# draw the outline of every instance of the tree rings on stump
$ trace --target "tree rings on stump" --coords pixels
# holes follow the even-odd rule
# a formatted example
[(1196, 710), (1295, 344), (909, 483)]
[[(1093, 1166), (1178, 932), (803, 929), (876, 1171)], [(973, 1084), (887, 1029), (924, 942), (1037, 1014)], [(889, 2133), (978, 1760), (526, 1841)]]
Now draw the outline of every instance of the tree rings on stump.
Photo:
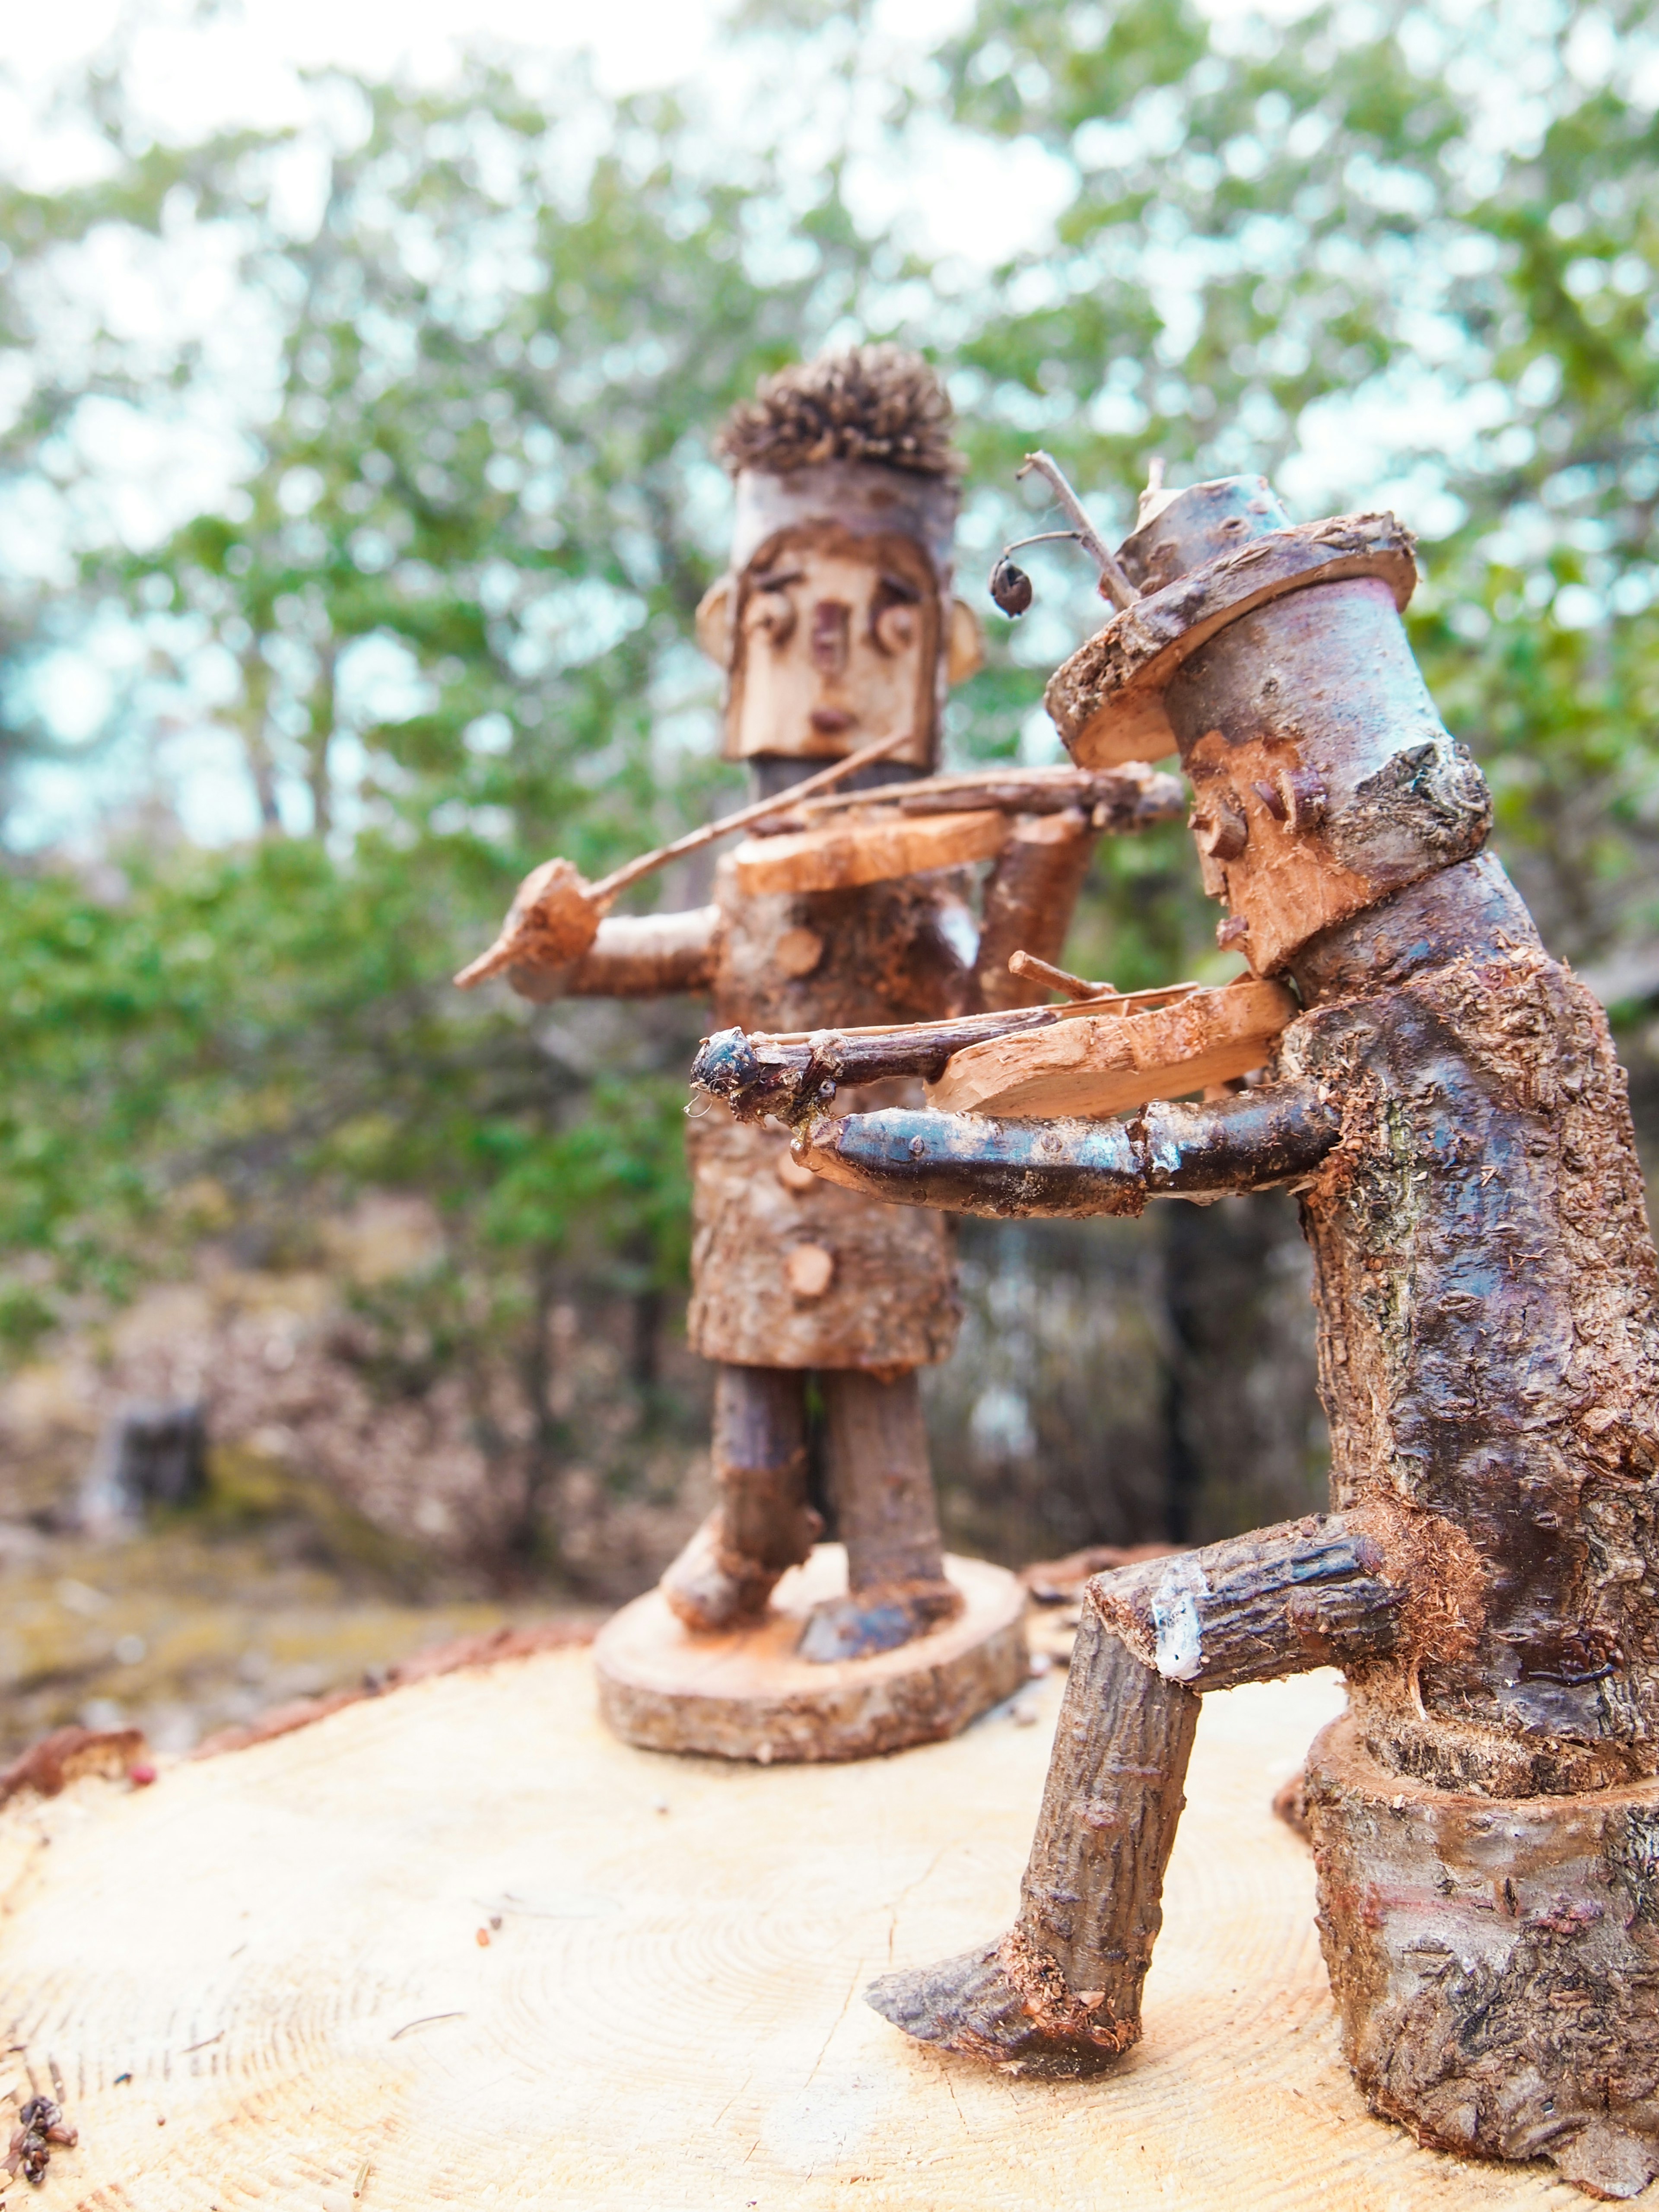
[(1659, 1780), (1570, 1796), (1502, 1799), (1441, 1790), (1385, 1770), (1366, 1750), (1354, 1720), (1346, 1717), (1320, 1735), (1308, 1765), (1308, 1808), (1318, 1865), (1321, 1932), (1348, 2060), (1370, 2106), (1438, 2148), (1510, 2160), (1544, 2156), (1590, 2195), (1615, 2200), (1637, 2196), (1659, 2170)]
[(984, 1561), (947, 1556), (945, 1571), (964, 1601), (956, 1619), (897, 1649), (860, 1659), (817, 1663), (799, 1658), (796, 1648), (812, 1607), (846, 1593), (846, 1554), (840, 1545), (823, 1544), (779, 1583), (768, 1616), (758, 1623), (717, 1634), (693, 1634), (678, 1621), (656, 1589), (626, 1607), (602, 1629), (594, 1648), (602, 1713), (617, 1735), (641, 1747), (773, 1763), (848, 1760), (949, 1737), (1019, 1688), (1028, 1674), (1022, 1588), (1012, 1575)]

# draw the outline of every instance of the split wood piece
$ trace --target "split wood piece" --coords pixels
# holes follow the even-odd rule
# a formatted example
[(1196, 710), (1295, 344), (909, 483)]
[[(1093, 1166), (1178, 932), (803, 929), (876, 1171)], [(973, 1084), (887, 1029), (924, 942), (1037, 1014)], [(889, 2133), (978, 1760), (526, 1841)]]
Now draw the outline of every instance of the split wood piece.
[[(592, 945), (610, 905), (626, 889), (665, 866), (752, 824), (774, 810), (771, 802), (762, 800), (699, 828), (621, 866), (595, 884), (589, 884), (568, 860), (556, 856), (532, 872), (520, 884), (495, 944), (453, 978), (459, 988), (471, 988), (489, 977), (513, 968), (562, 968), (579, 958)], [(907, 732), (880, 738), (835, 763), (799, 787), (799, 796), (825, 788), (897, 751), (909, 738)]]
[[(942, 1073), (951, 1055), (988, 1038), (1017, 1034), (1091, 1015), (1097, 1007), (1085, 1004), (1017, 1007), (927, 1022), (793, 1031), (723, 1030), (702, 1039), (690, 1070), (692, 1083), (726, 1102), (739, 1121), (759, 1121), (770, 1115), (787, 1120), (825, 1109), (838, 1085), (862, 1085), (916, 1075), (933, 1081)], [(1132, 1011), (1194, 992), (1199, 987), (1186, 981), (1137, 993), (1110, 995), (1113, 1010)]]
[(1298, 1008), (1290, 992), (1274, 982), (1251, 980), (1218, 989), (1194, 991), (1171, 1005), (1141, 1011), (1122, 1000), (1036, 1034), (987, 1040), (957, 1054), (927, 1089), (928, 1105), (941, 1112), (995, 1115), (1012, 1118), (1109, 1115), (1158, 1099), (1172, 1099), (1261, 1067)]
[(1121, 611), (1055, 672), (1045, 691), (1045, 704), (1073, 758), (1086, 769), (1163, 758), (1178, 749), (1166, 709), (1164, 692), (1182, 665), (1218, 631), (1257, 608), (1311, 586), (1367, 576), (1383, 580), (1401, 610), (1407, 604), (1417, 580), (1413, 538), (1393, 514), (1345, 516), (1266, 534), (1192, 570)]
[(1468, 2155), (1521, 2160), (1544, 2155), (1588, 2194), (1609, 2200), (1637, 2197), (1659, 2171), (1653, 2100), (1659, 2080), (1659, 2016), (1651, 1998), (1659, 1974), (1659, 1781), (1566, 1796), (1504, 1799), (1446, 1790), (1382, 1765), (1367, 1747), (1357, 1717), (1329, 1726), (1316, 1742), (1307, 1769), (1307, 1809), (1318, 1869), (1322, 1944), (1341, 2019), (1344, 2051), (1372, 2111), (1409, 2125), (1419, 2141)]
[(1004, 812), (1042, 816), (1077, 810), (1087, 816), (1095, 829), (1123, 831), (1181, 817), (1188, 803), (1181, 778), (1135, 763), (1105, 769), (1086, 769), (1069, 765), (1032, 769), (1006, 767), (941, 775), (915, 782), (881, 787), (878, 791), (841, 792), (794, 804), (793, 793), (777, 804), (780, 810), (754, 826), (757, 836), (797, 831), (848, 809), (878, 805), (909, 816), (995, 808)]
[(961, 1611), (944, 1626), (898, 1648), (864, 1658), (814, 1662), (797, 1651), (810, 1614), (847, 1594), (846, 1553), (840, 1545), (819, 1545), (807, 1562), (779, 1582), (770, 1613), (760, 1623), (712, 1635), (692, 1635), (673, 1617), (659, 1589), (647, 1592), (611, 1619), (593, 1645), (602, 1714), (617, 1735), (647, 1749), (778, 1765), (855, 1759), (948, 1737), (1018, 1688), (1029, 1669), (1024, 1629), (1024, 1593), (1015, 1577), (988, 1563), (946, 1555), (945, 1573), (962, 1601)]
[(744, 896), (793, 895), (842, 890), (936, 869), (959, 866), (995, 856), (1011, 833), (1011, 817), (1000, 811), (987, 809), (908, 819), (896, 815), (848, 822), (783, 836), (750, 839), (732, 855), (731, 866), (737, 890)]

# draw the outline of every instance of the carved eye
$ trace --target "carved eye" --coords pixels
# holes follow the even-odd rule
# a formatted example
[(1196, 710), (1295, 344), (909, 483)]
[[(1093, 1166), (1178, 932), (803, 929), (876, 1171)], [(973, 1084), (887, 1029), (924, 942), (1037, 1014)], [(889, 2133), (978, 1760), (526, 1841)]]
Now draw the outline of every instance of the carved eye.
[(763, 633), (775, 649), (787, 643), (795, 628), (796, 614), (793, 604), (787, 592), (777, 590), (760, 592), (751, 601), (746, 616), (746, 626), (750, 631)]
[(878, 649), (890, 655), (902, 653), (914, 645), (918, 634), (917, 611), (914, 606), (899, 602), (878, 608), (872, 621), (873, 639)]

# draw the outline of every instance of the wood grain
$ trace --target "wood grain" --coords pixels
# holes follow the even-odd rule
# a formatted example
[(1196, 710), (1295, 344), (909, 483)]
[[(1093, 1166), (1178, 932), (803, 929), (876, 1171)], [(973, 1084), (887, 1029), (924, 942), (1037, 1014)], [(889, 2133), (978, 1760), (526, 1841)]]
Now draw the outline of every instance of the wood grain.
[(147, 1792), (91, 1780), (0, 1820), (7, 1936), (0, 1970), (15, 2068), (59, 2066), (81, 2148), (55, 2155), (44, 2203), (132, 2212), (424, 2212), (439, 2206), (671, 2212), (1503, 2212), (1583, 2205), (1544, 2170), (1460, 2163), (1368, 2117), (1343, 2065), (1314, 1932), (1311, 1859), (1267, 1806), (1340, 1700), (1329, 1674), (1205, 1700), (1146, 1999), (1146, 2041), (1121, 2069), (1093, 2081), (1045, 2081), (942, 2059), (902, 2038), (858, 2000), (874, 1974), (957, 1949), (1009, 1920), (1047, 1766), (1056, 1690), (1033, 1686), (1037, 1726), (992, 1718), (951, 1741), (859, 1767), (748, 1767), (660, 1758), (615, 1742), (598, 1721), (590, 1658), (562, 1652), (416, 1685), (248, 1752), (167, 1769)]
[(994, 808), (908, 818), (893, 814), (866, 822), (843, 822), (787, 835), (749, 839), (731, 855), (731, 870), (738, 890), (745, 896), (799, 895), (850, 889), (930, 870), (957, 866), (994, 856), (1010, 833), (1012, 817)]
[(715, 1634), (690, 1635), (673, 1617), (658, 1589), (648, 1592), (612, 1618), (594, 1645), (601, 1710), (619, 1736), (647, 1748), (775, 1764), (860, 1759), (953, 1735), (977, 1715), (1015, 1692), (1026, 1679), (1023, 1591), (1012, 1574), (982, 1561), (946, 1557), (945, 1571), (962, 1599), (962, 1610), (944, 1626), (895, 1650), (854, 1660), (817, 1662), (799, 1657), (796, 1648), (812, 1607), (846, 1593), (847, 1557), (842, 1546), (825, 1544), (779, 1583), (765, 1620)]
[(1250, 981), (1220, 989), (1196, 991), (1170, 1005), (1139, 1012), (1081, 1015), (1035, 1032), (987, 1040), (956, 1054), (927, 1091), (928, 1104), (941, 1112), (991, 1114), (1010, 1118), (1107, 1115), (1158, 1099), (1174, 1098), (1243, 1074), (1267, 1061), (1276, 1039), (1297, 1013), (1291, 993), (1273, 981)]

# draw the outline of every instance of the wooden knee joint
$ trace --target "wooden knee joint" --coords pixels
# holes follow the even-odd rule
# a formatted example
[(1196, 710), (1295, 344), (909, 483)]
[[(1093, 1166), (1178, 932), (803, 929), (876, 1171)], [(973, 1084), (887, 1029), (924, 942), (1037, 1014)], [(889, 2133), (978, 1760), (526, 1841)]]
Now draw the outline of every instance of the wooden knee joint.
[(1149, 1669), (1196, 1692), (1270, 1680), (1328, 1664), (1351, 1665), (1388, 1657), (1401, 1645), (1409, 1587), (1406, 1565), (1376, 1533), (1350, 1516), (1312, 1516), (1176, 1556), (1138, 1564), (1097, 1577), (1087, 1586), (1103, 1621)]

